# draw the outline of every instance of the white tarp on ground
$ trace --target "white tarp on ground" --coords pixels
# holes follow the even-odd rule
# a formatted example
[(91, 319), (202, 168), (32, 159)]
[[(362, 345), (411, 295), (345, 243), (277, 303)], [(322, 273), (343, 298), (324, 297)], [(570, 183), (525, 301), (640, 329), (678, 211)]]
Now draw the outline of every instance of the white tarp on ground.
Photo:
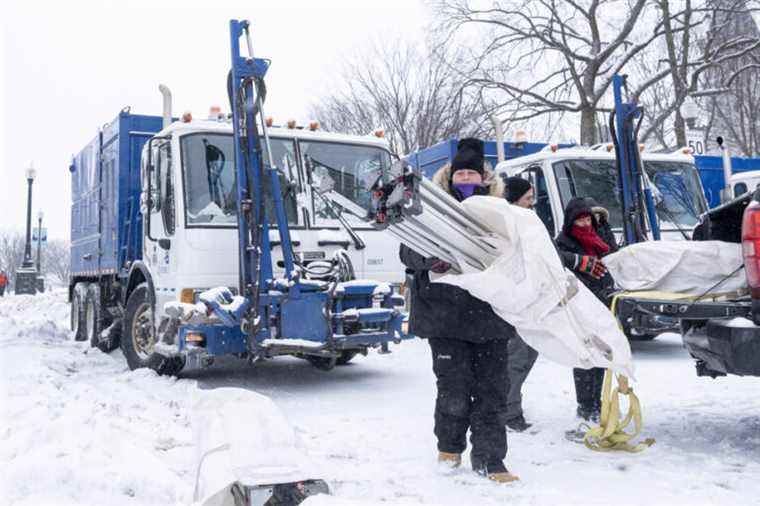
[(236, 388), (219, 388), (211, 390), (198, 390), (191, 412), (191, 420), (196, 456), (194, 504), (201, 506), (235, 506), (230, 487), (236, 483), (249, 486), (293, 482), (316, 478), (313, 467), (302, 449), (290, 424), (271, 399), (248, 390)]
[(502, 255), (485, 271), (445, 276), (436, 280), (461, 287), (480, 299), (490, 303), (496, 313), (515, 327), (523, 339), (543, 356), (564, 365), (583, 368), (598, 367), (610, 368), (632, 377), (633, 367), (629, 344), (608, 308), (602, 303), (569, 271), (565, 270), (544, 225), (535, 213), (507, 203), (504, 199), (489, 197), (472, 197), (462, 203), (465, 209), (496, 234)]
[[(744, 269), (739, 268), (744, 264), (740, 244), (717, 241), (651, 241), (628, 246), (615, 253), (605, 257), (604, 262), (620, 288), (627, 291), (650, 290), (695, 294), (701, 294), (709, 290), (715, 292), (725, 292), (737, 290), (747, 286)], [(715, 288), (724, 278), (729, 278)]]

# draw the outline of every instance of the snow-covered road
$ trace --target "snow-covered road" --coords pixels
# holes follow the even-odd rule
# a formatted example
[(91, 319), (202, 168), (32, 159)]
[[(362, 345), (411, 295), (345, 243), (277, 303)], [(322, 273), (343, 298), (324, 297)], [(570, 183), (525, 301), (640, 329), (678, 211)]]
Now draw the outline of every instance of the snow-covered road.
[(643, 405), (646, 437), (656, 437), (657, 444), (641, 454), (597, 454), (564, 439), (564, 430), (576, 427), (571, 371), (540, 359), (524, 387), (526, 417), (535, 424), (530, 434), (510, 434), (508, 465), (523, 481), (509, 486), (499, 486), (472, 475), (466, 468), (446, 475), (435, 464), (435, 441), (431, 431), (434, 387), (429, 350), (424, 340), (394, 346), (390, 355), (371, 354), (330, 372), (318, 371), (304, 361), (282, 358), (258, 364), (253, 368), (239, 361), (220, 361), (209, 369), (184, 373), (180, 380), (158, 376), (147, 370), (129, 372), (119, 351), (107, 355), (71, 340), (64, 291), (37, 296), (0, 297), (0, 369), (3, 383), (0, 395), (0, 503), (6, 504), (43, 505), (89, 504), (128, 505), (189, 504), (193, 492), (193, 443), (189, 419), (190, 400), (194, 390), (236, 385), (271, 397), (288, 417), (337, 497), (360, 504), (379, 502), (399, 504), (618, 504), (760, 504), (760, 378), (699, 378), (677, 335), (666, 335), (647, 343), (633, 343), (639, 381), (634, 385)]

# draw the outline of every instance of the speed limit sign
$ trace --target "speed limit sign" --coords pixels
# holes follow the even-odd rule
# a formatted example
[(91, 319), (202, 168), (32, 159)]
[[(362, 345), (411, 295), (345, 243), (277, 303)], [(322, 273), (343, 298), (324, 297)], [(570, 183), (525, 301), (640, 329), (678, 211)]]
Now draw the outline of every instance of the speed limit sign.
[(692, 128), (687, 130), (686, 135), (688, 148), (690, 147), (694, 155), (704, 155), (708, 150), (705, 141), (704, 130), (700, 129)]

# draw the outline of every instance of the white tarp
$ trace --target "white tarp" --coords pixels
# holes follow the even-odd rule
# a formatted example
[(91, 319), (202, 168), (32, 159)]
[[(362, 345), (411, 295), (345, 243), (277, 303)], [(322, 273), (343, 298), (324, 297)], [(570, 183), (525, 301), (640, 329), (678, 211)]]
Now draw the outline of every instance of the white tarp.
[[(604, 262), (620, 288), (627, 291), (652, 290), (693, 294), (701, 294), (709, 290), (716, 292), (727, 292), (745, 288), (747, 284), (744, 270), (740, 268), (744, 263), (740, 244), (717, 241), (649, 241), (628, 246), (604, 258)], [(724, 278), (728, 278), (725, 282), (720, 283)]]
[(191, 412), (191, 421), (196, 452), (194, 504), (198, 506), (235, 506), (230, 488), (235, 483), (250, 486), (293, 482), (317, 478), (312, 465), (302, 449), (292, 428), (283, 414), (269, 398), (247, 390), (236, 388), (220, 388), (212, 390), (198, 390)]
[(542, 355), (554, 361), (568, 366), (585, 368), (596, 367), (612, 368), (632, 378), (634, 372), (629, 344), (609, 309), (602, 303), (569, 271), (565, 270), (544, 225), (534, 212), (509, 204), (503, 199), (491, 197), (473, 197), (461, 202), (465, 209), (496, 234), (501, 254), (486, 270), (444, 276), (436, 280), (461, 287), (476, 297), (489, 303), (500, 317), (515, 326), (522, 338)]

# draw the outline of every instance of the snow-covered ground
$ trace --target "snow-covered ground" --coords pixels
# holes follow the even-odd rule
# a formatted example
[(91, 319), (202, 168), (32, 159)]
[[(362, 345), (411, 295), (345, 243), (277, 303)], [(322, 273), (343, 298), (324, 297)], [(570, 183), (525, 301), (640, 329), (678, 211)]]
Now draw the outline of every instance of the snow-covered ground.
[(564, 439), (565, 430), (576, 427), (571, 371), (540, 359), (524, 387), (526, 415), (535, 425), (529, 434), (509, 434), (508, 465), (523, 481), (505, 487), (473, 476), (467, 467), (447, 474), (435, 465), (435, 443), (431, 426), (435, 390), (429, 351), (424, 340), (394, 346), (390, 355), (371, 354), (330, 372), (319, 371), (302, 360), (282, 358), (251, 366), (234, 360), (220, 361), (208, 370), (186, 372), (180, 380), (158, 376), (149, 370), (129, 371), (119, 350), (108, 355), (71, 340), (64, 291), (37, 296), (7, 296), (0, 299), (0, 415), (0, 503), (26, 505), (158, 505), (191, 503), (194, 480), (194, 451), (189, 409), (195, 390), (237, 386), (270, 396), (284, 412), (336, 497), (308, 501), (309, 505), (389, 503), (396, 504), (614, 504), (618, 505), (661, 504), (760, 504), (760, 378), (725, 377), (714, 380), (696, 377), (693, 364), (675, 335), (660, 336), (655, 342), (633, 344), (638, 380), (634, 387), (643, 404), (646, 437), (657, 438), (655, 446), (640, 454), (597, 454)]

